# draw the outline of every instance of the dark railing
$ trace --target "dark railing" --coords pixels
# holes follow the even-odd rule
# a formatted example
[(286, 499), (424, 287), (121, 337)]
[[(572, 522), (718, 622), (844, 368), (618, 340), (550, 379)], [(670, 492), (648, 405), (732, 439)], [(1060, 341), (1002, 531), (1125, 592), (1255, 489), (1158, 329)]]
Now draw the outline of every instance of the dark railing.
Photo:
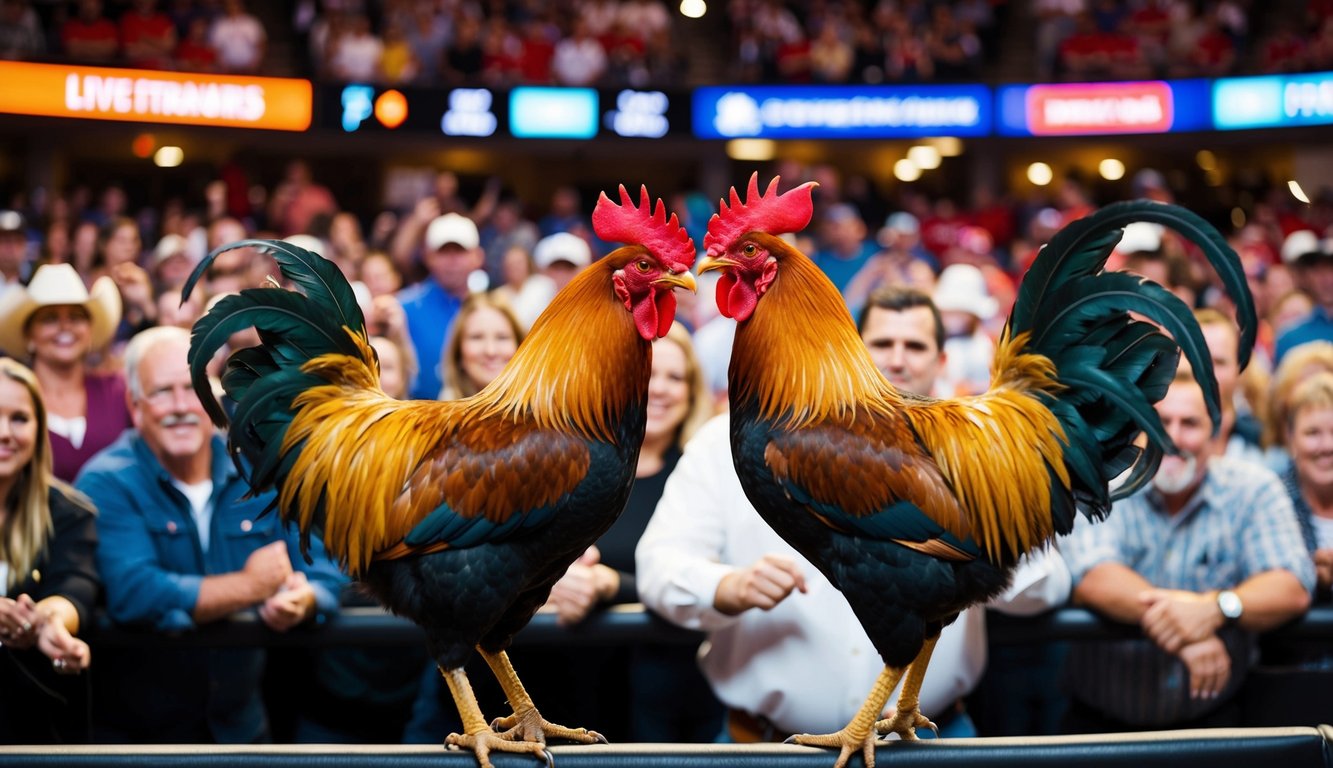
[[(273, 633), (250, 611), (190, 632), (169, 635), (115, 626), (102, 616), (89, 640), (95, 646), (144, 647), (144, 642), (207, 647), (236, 646), (396, 646), (423, 642), (425, 636), (415, 624), (374, 607), (349, 607), (323, 625), (284, 633)], [(598, 611), (576, 627), (559, 627), (554, 614), (539, 613), (515, 639), (515, 644), (536, 646), (653, 644), (662, 645), (696, 645), (704, 635), (677, 627), (644, 610), (640, 604), (629, 604)], [(1139, 635), (1137, 627), (1116, 623), (1081, 608), (1064, 608), (1034, 617), (1017, 618), (991, 611), (987, 619), (991, 643), (1014, 644), (1051, 640), (1082, 641)], [(1292, 639), (1333, 640), (1333, 606), (1318, 606), (1301, 619), (1273, 632)]]

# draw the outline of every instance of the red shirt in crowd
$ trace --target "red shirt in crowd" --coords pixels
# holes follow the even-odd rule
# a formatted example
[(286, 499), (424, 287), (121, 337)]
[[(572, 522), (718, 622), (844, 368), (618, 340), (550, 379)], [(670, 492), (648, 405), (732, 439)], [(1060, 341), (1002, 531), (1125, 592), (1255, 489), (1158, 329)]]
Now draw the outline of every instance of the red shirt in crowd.
[[(120, 40), (116, 25), (106, 18), (98, 18), (92, 21), (88, 21), (76, 16), (64, 22), (61, 28), (60, 37), (65, 54), (84, 60), (93, 61), (104, 61), (114, 58), (119, 51)], [(93, 54), (92, 52), (100, 49), (99, 43), (105, 45), (106, 54)]]

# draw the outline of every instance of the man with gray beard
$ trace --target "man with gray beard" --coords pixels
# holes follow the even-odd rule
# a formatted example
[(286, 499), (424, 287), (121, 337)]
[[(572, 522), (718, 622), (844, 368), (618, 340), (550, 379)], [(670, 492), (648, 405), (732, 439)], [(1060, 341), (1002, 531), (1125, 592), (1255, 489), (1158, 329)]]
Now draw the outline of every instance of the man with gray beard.
[(1156, 408), (1165, 429), (1181, 453), (1165, 457), (1150, 486), (1115, 503), (1106, 522), (1078, 525), (1059, 545), (1075, 580), (1073, 599), (1110, 619), (1140, 626), (1143, 638), (1077, 643), (1070, 649), (1065, 672), (1071, 702), (1063, 730), (1072, 733), (1243, 726), (1237, 694), (1254, 655), (1256, 634), (1276, 627), (1302, 614), (1308, 607), (1315, 577), (1292, 506), (1277, 475), (1258, 465), (1214, 454), (1211, 423), (1200, 388), (1183, 368)]
[[(189, 631), (239, 612), (251, 612), (277, 633), (337, 611), (338, 572), (314, 540), (311, 566), (300, 556), (296, 532), (285, 531), (274, 514), (260, 515), (272, 501), (272, 493), (249, 497), (250, 489), (212, 427), (191, 384), (187, 358), (190, 332), (176, 327), (156, 327), (137, 334), (125, 349), (127, 396), (134, 426), (85, 465), (75, 484), (98, 506), (99, 564), (106, 592), (108, 614), (117, 623), (151, 628), (167, 634)], [(270, 740), (267, 719), (259, 692), (265, 657), (263, 649), (165, 649), (155, 644), (145, 649), (105, 649), (108, 660), (94, 680), (94, 741), (105, 743), (251, 743)]]

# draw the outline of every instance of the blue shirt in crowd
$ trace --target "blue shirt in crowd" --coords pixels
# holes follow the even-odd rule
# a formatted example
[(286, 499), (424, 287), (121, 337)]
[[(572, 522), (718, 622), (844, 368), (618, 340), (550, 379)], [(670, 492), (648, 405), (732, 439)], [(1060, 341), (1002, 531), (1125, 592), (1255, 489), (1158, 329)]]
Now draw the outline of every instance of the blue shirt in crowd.
[[(293, 568), (304, 572), (313, 587), (321, 619), (338, 610), (338, 587), (344, 580), (315, 538), (311, 542), (312, 566), (300, 554), (298, 532), (285, 529), (275, 513), (261, 514), (273, 499), (272, 492), (245, 499), (251, 488), (232, 463), (221, 437), (212, 436), (212, 513), (207, 551), (202, 547), (189, 502), (136, 430), (128, 430), (85, 465), (75, 484), (97, 505), (98, 562), (106, 590), (108, 615), (118, 624), (146, 626), (165, 633), (196, 630), (192, 615), (204, 576), (240, 571), (252, 552), (279, 539), (286, 541)], [(109, 703), (107, 710), (94, 715), (108, 740), (164, 742), (213, 741), (220, 743), (254, 743), (269, 738), (260, 687), (265, 655), (263, 648), (165, 649), (151, 646), (99, 655), (96, 701)]]
[(1316, 307), (1306, 319), (1290, 327), (1277, 338), (1275, 353), (1275, 365), (1280, 364), (1284, 356), (1294, 348), (1303, 344), (1315, 341), (1326, 341), (1333, 342), (1333, 319), (1323, 307)]
[(444, 344), (450, 327), (461, 306), (461, 300), (445, 291), (432, 279), (428, 278), (399, 292), (398, 297), (404, 309), (409, 333), (417, 358), (417, 372), (409, 387), (409, 396), (414, 399), (438, 399), (442, 386), (440, 363)]

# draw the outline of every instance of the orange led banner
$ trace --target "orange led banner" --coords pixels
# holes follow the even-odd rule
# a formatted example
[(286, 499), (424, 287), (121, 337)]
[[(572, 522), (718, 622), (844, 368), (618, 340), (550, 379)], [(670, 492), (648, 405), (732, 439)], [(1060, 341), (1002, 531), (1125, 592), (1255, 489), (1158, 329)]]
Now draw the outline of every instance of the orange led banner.
[(296, 79), (234, 76), (9, 62), (0, 62), (0, 112), (44, 116), (301, 131), (309, 128), (312, 115), (312, 88), (309, 81)]

